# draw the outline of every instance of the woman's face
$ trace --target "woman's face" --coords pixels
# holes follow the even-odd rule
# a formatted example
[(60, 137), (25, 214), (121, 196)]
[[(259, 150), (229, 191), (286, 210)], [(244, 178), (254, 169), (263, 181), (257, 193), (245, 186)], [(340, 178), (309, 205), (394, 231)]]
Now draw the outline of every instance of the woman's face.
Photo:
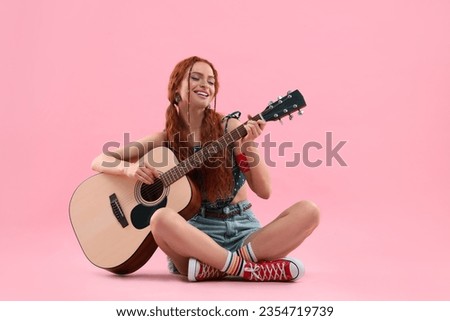
[[(210, 65), (204, 62), (195, 62), (189, 76), (189, 71), (187, 71), (178, 91), (181, 96), (181, 101), (178, 105), (187, 105), (188, 99), (188, 94), (190, 94), (190, 105), (194, 107), (205, 108), (211, 103), (215, 95), (215, 80), (213, 71)], [(190, 93), (188, 93), (188, 80), (190, 85)]]

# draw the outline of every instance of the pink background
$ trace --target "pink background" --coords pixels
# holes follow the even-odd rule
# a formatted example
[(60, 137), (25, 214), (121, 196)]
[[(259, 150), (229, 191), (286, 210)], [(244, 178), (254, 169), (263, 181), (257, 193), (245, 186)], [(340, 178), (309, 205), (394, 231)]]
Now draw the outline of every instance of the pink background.
[[(0, 3), (0, 98), (2, 130), (0, 237), (1, 247), (0, 300), (376, 300), (450, 300), (450, 202), (449, 147), (450, 19), (450, 2), (443, 0), (382, 0), (370, 3), (356, 0), (330, 1), (170, 1), (9, 1)], [(107, 141), (123, 142), (123, 133), (130, 133), (133, 140), (162, 128), (167, 101), (166, 90), (169, 73), (179, 60), (194, 54), (209, 58), (218, 68), (222, 87), (218, 99), (218, 109), (224, 112), (239, 110), (252, 114), (259, 113), (268, 101), (290, 89), (299, 88), (307, 100), (305, 116), (284, 124), (270, 123), (266, 130), (276, 142), (293, 141), (293, 147), (282, 157), (277, 157), (278, 166), (272, 170), (274, 194), (267, 202), (252, 196), (255, 211), (264, 224), (290, 204), (300, 199), (312, 199), (322, 208), (322, 222), (314, 235), (292, 254), (305, 262), (307, 274), (300, 282), (293, 284), (260, 284), (237, 282), (193, 284), (168, 274), (164, 255), (160, 251), (138, 272), (128, 277), (118, 277), (92, 266), (82, 254), (69, 222), (68, 203), (76, 185), (92, 174), (90, 163)], [(332, 131), (334, 144), (347, 141), (339, 153), (349, 165), (310, 168), (302, 164), (295, 168), (282, 166), (309, 141), (316, 141), (325, 146), (325, 134)], [(322, 150), (311, 152), (311, 159), (325, 159)]]

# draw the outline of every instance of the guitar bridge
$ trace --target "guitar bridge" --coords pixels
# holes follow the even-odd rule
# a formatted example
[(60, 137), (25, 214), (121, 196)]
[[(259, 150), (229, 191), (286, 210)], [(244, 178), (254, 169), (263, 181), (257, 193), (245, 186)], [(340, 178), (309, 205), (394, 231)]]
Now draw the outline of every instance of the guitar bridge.
[(114, 193), (109, 196), (110, 200), (110, 204), (114, 215), (123, 228), (124, 228), (129, 225), (129, 224), (124, 214), (117, 197), (115, 193)]

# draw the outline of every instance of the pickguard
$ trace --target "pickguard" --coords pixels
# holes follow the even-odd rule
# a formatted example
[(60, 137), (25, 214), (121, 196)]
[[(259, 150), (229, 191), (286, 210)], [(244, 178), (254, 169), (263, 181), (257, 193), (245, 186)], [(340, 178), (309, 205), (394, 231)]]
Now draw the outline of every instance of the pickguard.
[(156, 210), (160, 208), (165, 207), (167, 203), (167, 197), (163, 198), (158, 204), (152, 206), (142, 205), (144, 204), (139, 204), (133, 208), (130, 215), (133, 226), (137, 229), (143, 229), (150, 225), (150, 220)]

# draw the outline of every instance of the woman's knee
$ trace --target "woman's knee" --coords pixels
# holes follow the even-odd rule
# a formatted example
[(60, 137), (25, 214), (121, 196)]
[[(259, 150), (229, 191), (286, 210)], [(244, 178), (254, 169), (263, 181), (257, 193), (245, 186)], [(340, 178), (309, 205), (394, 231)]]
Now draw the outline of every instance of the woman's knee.
[(320, 220), (320, 211), (317, 205), (313, 202), (306, 200), (302, 200), (293, 205), (292, 209), (296, 216), (297, 220), (301, 221), (302, 225), (306, 225), (308, 229), (314, 230), (319, 224)]
[(179, 214), (173, 210), (169, 208), (161, 208), (156, 210), (152, 216), (150, 220), (151, 229), (153, 234), (163, 234), (168, 232), (166, 231), (175, 225), (178, 218)]

